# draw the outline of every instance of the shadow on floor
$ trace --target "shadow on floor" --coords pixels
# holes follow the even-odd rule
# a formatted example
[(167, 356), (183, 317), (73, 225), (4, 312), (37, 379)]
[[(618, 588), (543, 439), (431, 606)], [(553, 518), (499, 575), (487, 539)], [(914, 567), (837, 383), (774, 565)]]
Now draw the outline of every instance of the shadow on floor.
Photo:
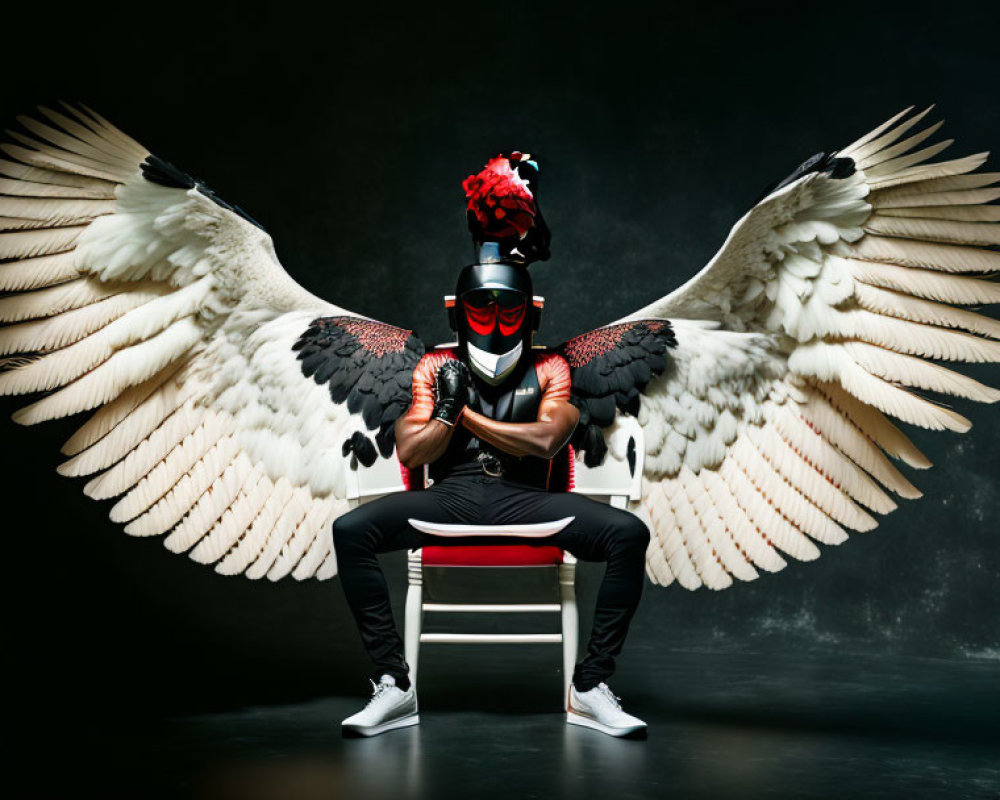
[(22, 744), (35, 765), (21, 796), (80, 796), (85, 786), (105, 797), (184, 797), (243, 800), (274, 798), (575, 798), (606, 795), (616, 798), (661, 797), (996, 797), (1000, 792), (1000, 694), (995, 661), (954, 662), (924, 659), (832, 658), (830, 654), (808, 655), (672, 653), (661, 695), (632, 690), (624, 673), (613, 686), (629, 710), (651, 723), (648, 741), (623, 741), (564, 724), (560, 708), (561, 680), (557, 672), (537, 669), (551, 658), (530, 654), (530, 646), (495, 660), (456, 649), (426, 656), (421, 665), (421, 726), (370, 739), (341, 739), (338, 722), (364, 703), (360, 686), (358, 695), (160, 720), (89, 720), (67, 740), (66, 730)]

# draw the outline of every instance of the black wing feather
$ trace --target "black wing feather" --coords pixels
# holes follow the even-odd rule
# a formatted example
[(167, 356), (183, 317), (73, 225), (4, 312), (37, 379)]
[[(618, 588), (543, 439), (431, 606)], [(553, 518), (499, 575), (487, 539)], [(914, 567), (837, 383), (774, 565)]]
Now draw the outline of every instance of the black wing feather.
[(346, 406), (351, 413), (360, 413), (367, 428), (375, 432), (374, 441), (357, 431), (343, 443), (344, 455), (352, 453), (351, 466), (356, 469), (358, 462), (369, 467), (379, 455), (390, 457), (394, 447), (394, 423), (409, 405), (413, 370), (425, 351), (423, 343), (412, 332), (377, 321), (345, 316), (316, 318), (294, 344), (304, 375), (312, 378), (319, 384), (327, 383), (332, 401)]
[(263, 231), (264, 227), (240, 207), (229, 203), (221, 198), (203, 182), (182, 171), (169, 162), (150, 153), (140, 166), (143, 177), (148, 181), (171, 188), (177, 188), (187, 190), (195, 188), (204, 195), (221, 207), (235, 213)]
[(613, 325), (586, 333), (563, 344), (557, 351), (569, 361), (572, 377), (572, 401), (580, 410), (580, 420), (571, 442), (572, 446), (584, 452), (586, 465), (593, 467), (602, 462), (607, 450), (602, 429), (612, 424), (617, 410), (634, 415), (638, 414), (642, 393), (651, 378), (664, 372), (668, 364), (668, 350), (676, 346), (676, 339), (670, 323), (665, 320), (643, 320)]

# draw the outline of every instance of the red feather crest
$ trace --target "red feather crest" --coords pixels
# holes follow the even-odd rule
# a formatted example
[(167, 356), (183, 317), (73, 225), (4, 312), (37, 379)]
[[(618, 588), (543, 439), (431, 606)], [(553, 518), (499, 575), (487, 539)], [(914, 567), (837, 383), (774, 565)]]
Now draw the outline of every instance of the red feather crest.
[(479, 223), (483, 240), (500, 240), (513, 236), (523, 238), (534, 225), (537, 209), (534, 198), (527, 184), (511, 166), (511, 159), (521, 159), (521, 154), (516, 152), (506, 156), (501, 154), (490, 160), (478, 174), (468, 176), (462, 184), (467, 200), (467, 209)]

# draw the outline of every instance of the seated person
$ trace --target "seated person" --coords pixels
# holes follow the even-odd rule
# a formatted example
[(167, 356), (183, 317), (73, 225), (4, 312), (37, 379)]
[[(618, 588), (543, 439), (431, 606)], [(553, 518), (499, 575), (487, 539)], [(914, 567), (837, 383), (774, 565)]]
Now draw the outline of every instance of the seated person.
[[(566, 444), (580, 416), (570, 399), (570, 371), (562, 355), (532, 348), (532, 336), (538, 321), (527, 267), (484, 246), (479, 263), (465, 268), (458, 279), (453, 316), (459, 345), (425, 354), (413, 373), (411, 406), (395, 425), (398, 458), (406, 468), (426, 466), (433, 483), (427, 490), (396, 493), (360, 507), (335, 520), (333, 536), (343, 590), (372, 663), (373, 696), (366, 708), (342, 722), (345, 735), (372, 735), (418, 723), (416, 691), (409, 679), (403, 644), (393, 622), (387, 585), (377, 559), (378, 553), (436, 545), (523, 544), (560, 547), (582, 560), (608, 562), (597, 599), (593, 628), (585, 657), (575, 668), (567, 709), (567, 721), (619, 736), (645, 733), (645, 722), (624, 712), (606, 682), (613, 672), (642, 592), (649, 531), (635, 515), (574, 493), (548, 490), (553, 458)], [(474, 535), (477, 527), (510, 524), (553, 523), (565, 523), (544, 536)], [(470, 525), (470, 536), (436, 536), (418, 531), (408, 520)]]

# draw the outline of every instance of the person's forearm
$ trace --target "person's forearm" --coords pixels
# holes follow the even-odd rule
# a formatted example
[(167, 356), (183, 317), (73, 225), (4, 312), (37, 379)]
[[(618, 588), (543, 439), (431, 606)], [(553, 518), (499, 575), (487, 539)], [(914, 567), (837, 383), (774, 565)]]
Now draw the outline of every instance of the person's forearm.
[(438, 419), (424, 421), (404, 415), (398, 419), (395, 425), (395, 432), (398, 458), (404, 466), (411, 469), (437, 460), (446, 450), (454, 428)]
[(540, 415), (537, 421), (529, 423), (518, 423), (500, 422), (466, 408), (459, 422), (478, 438), (509, 454), (520, 457), (529, 456), (551, 459), (568, 440), (578, 420), (578, 410), (569, 404), (562, 404), (558, 408)]

